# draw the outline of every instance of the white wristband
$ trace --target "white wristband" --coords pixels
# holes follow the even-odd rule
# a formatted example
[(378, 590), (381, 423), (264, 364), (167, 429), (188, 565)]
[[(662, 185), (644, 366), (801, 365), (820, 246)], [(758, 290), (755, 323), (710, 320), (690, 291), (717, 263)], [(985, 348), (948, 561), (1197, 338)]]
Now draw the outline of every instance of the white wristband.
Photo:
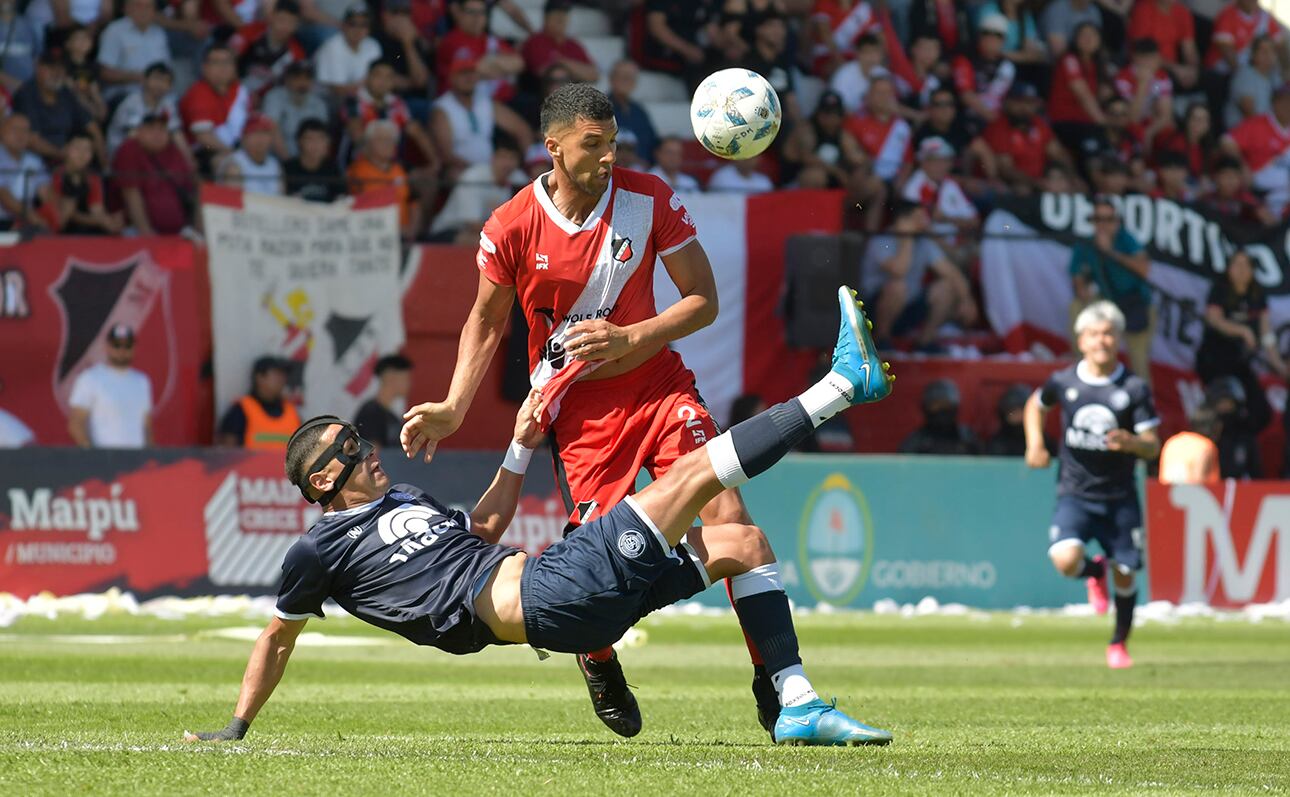
[(506, 470), (522, 476), (526, 471), (533, 453), (533, 449), (524, 447), (518, 442), (513, 440), (506, 453), (501, 467)]

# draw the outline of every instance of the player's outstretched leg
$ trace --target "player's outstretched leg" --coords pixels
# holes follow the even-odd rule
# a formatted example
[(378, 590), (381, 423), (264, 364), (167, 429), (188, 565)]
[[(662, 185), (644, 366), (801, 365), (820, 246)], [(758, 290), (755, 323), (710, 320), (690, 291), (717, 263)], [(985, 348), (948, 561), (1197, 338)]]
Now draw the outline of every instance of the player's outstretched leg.
[[(670, 545), (676, 545), (702, 507), (723, 489), (735, 488), (773, 466), (823, 422), (853, 405), (881, 400), (891, 393), (893, 379), (879, 358), (855, 294), (844, 288), (838, 292), (843, 317), (830, 373), (796, 399), (774, 406), (708, 442), (701, 451), (686, 455), (662, 478), (642, 491), (635, 500)], [(779, 744), (830, 745), (888, 744), (891, 733), (864, 725), (820, 699), (805, 675), (798, 651), (798, 642), (776, 565), (768, 562), (732, 579), (736, 608), (743, 626), (757, 643), (782, 707), (771, 736)]]

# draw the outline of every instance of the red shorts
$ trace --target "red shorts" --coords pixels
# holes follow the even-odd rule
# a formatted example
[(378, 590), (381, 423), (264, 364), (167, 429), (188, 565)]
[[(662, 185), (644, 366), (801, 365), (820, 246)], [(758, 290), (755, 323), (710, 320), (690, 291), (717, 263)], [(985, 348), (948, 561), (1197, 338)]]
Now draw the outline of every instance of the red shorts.
[(644, 467), (654, 479), (660, 477), (681, 456), (702, 446), (720, 432), (695, 388), (695, 377), (674, 351), (666, 350), (633, 370), (613, 378), (575, 383), (565, 394), (552, 429), (563, 473), (556, 476), (566, 485), (574, 506), (571, 521), (584, 524), (605, 512), (625, 496), (634, 493), (638, 472)]

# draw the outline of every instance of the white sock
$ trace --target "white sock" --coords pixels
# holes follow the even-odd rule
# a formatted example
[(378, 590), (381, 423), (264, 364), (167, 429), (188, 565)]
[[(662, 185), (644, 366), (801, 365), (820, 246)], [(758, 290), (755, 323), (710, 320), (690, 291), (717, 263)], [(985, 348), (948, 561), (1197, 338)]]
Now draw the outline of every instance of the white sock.
[(799, 664), (787, 667), (771, 676), (772, 682), (778, 692), (780, 705), (784, 707), (798, 706), (818, 698), (817, 694), (804, 673), (803, 666)]
[(849, 381), (831, 370), (827, 375), (799, 396), (799, 400), (809, 416), (814, 427), (818, 428), (823, 422), (851, 406), (851, 402), (854, 397), (854, 388)]

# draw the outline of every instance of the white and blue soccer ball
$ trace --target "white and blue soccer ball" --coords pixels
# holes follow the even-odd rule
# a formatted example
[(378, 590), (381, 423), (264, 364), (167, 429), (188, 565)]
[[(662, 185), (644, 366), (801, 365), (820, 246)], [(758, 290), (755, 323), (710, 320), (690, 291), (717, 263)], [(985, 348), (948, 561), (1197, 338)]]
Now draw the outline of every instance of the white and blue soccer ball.
[(728, 68), (714, 73), (703, 80), (695, 91), (690, 112), (693, 132), (700, 143), (711, 153), (724, 159), (741, 160), (754, 157), (765, 151), (774, 140), (781, 126), (782, 108), (774, 88), (759, 73), (743, 68)]

